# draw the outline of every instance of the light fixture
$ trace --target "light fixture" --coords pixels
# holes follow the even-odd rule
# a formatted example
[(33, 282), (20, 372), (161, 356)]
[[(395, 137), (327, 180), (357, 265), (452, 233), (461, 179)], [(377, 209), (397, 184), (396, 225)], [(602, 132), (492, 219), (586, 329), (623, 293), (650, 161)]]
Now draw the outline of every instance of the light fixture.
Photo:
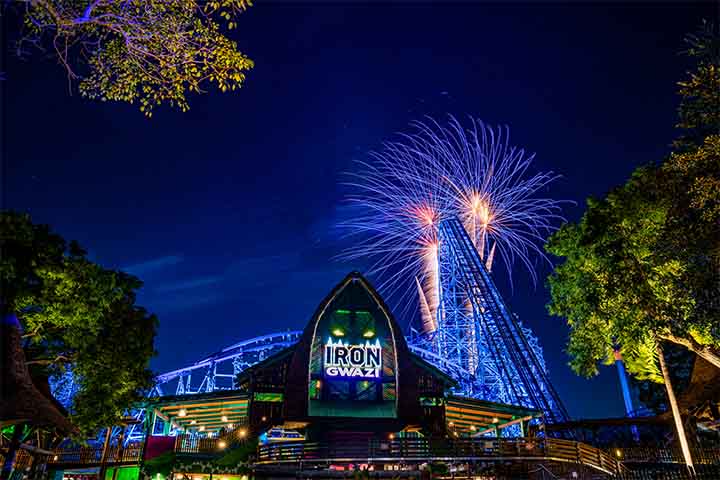
[(393, 433), (390, 433), (388, 437), (389, 437), (390, 440), (393, 440), (395, 436)]
[(620, 449), (616, 449), (616, 451), (615, 452), (617, 457), (620, 458), (622, 455), (622, 453)]
[(221, 417), (221, 421), (223, 422), (227, 422), (228, 420), (227, 416), (226, 415), (222, 415)]
[(195, 425), (197, 423), (195, 419), (192, 419), (190, 422), (191, 425)]
[(178, 415), (180, 417), (185, 417), (187, 414), (186, 408), (185, 410), (184, 408), (179, 410)]
[(58, 455), (55, 455), (53, 458), (54, 461), (57, 461), (59, 457)]
[(371, 330), (370, 330), (363, 332), (363, 337), (366, 338), (372, 338), (375, 334), (376, 333)]
[(218, 442), (218, 446), (220, 449), (224, 449), (227, 445), (225, 441), (222, 440)]
[(227, 427), (228, 429), (232, 429), (233, 428), (233, 424), (232, 423), (228, 423)]
[(471, 425), (470, 428), (472, 431), (476, 431), (476, 427), (473, 425)]
[(495, 425), (496, 424), (499, 422), (499, 419), (496, 417), (494, 417), (492, 421)]
[(267, 417), (265, 416), (264, 415), (261, 419), (262, 423), (263, 422), (267, 421)]
[(205, 431), (205, 427), (206, 426), (202, 425), (197, 429), (201, 432)]
[(341, 337), (344, 336), (344, 333), (342, 329), (336, 328), (334, 330), (333, 328), (332, 334), (335, 336)]
[(246, 433), (247, 433), (245, 429), (241, 429), (239, 432), (240, 437), (245, 437)]

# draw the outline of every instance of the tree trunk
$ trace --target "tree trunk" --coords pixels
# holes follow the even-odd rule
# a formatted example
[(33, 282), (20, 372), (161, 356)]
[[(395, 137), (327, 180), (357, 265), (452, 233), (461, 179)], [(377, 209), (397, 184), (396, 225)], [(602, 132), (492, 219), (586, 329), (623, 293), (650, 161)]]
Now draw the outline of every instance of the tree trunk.
[(668, 371), (665, 363), (664, 354), (661, 345), (658, 344), (657, 349), (662, 373), (666, 388), (668, 398), (671, 408), (676, 429), (678, 438), (686, 465), (691, 472), (694, 472), (694, 467), (686, 437), (684, 428)]
[(662, 339), (685, 347), (707, 361), (716, 367), (720, 369), (720, 356), (709, 347), (703, 345), (690, 338), (681, 338), (670, 334), (660, 335), (658, 336)]
[(8, 480), (12, 471), (12, 467), (15, 460), (16, 454), (19, 448), (24, 424), (20, 423), (15, 425), (13, 430), (13, 434), (9, 444), (7, 453), (5, 457), (2, 469), (0, 473), (0, 480)]

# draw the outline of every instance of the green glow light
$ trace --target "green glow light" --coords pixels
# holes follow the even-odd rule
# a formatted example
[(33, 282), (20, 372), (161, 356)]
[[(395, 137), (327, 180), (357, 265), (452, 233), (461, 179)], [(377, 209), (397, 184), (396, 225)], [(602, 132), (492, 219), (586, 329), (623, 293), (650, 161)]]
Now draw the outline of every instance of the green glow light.
[(366, 338), (372, 338), (375, 334), (375, 332), (371, 330), (370, 330), (363, 332), (363, 337)]
[(337, 328), (333, 330), (332, 333), (335, 336), (344, 336), (344, 334), (343, 330)]

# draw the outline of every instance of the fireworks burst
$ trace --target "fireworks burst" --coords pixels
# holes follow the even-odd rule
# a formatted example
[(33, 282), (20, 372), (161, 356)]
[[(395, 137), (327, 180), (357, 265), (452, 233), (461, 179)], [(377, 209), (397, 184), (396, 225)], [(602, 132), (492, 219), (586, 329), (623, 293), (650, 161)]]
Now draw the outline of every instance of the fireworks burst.
[[(550, 172), (531, 175), (527, 172), (535, 156), (510, 145), (508, 128), (494, 129), (477, 120), (471, 119), (469, 128), (465, 128), (451, 115), (445, 127), (432, 120), (413, 123), (414, 133), (400, 135), (399, 140), (385, 143), (381, 151), (370, 153), (371, 161), (359, 161), (360, 171), (351, 175), (350, 185), (355, 192), (349, 199), (358, 213), (340, 226), (350, 235), (359, 237), (359, 242), (341, 255), (343, 259), (373, 258), (374, 263), (369, 272), (380, 279), (379, 287), (387, 297), (397, 299), (403, 307), (402, 316), (413, 305), (419, 305), (424, 331), (434, 331), (439, 298), (438, 287), (438, 225), (445, 218), (456, 217), (460, 219), (489, 271), (499, 255), (510, 277), (513, 264), (519, 260), (536, 283), (535, 258), (546, 258), (541, 246), (546, 235), (554, 229), (554, 224), (560, 219), (561, 202), (536, 195), (558, 176)], [(418, 292), (419, 302), (414, 301), (414, 292)]]

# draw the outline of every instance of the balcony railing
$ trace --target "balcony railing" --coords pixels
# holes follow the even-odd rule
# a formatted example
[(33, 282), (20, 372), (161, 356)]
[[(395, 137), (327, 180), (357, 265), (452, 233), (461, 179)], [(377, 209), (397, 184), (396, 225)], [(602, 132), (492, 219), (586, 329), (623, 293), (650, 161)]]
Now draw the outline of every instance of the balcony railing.
[(216, 454), (221, 452), (225, 449), (243, 442), (247, 439), (247, 425), (239, 425), (234, 429), (228, 431), (219, 437), (207, 438), (200, 438), (195, 435), (186, 434), (177, 436), (175, 441), (174, 450), (176, 453), (187, 454)]
[[(684, 463), (684, 459), (681, 450), (678, 448), (667, 449), (659, 448), (631, 447), (617, 450), (619, 458), (625, 463)], [(720, 448), (707, 448), (703, 449), (693, 449), (691, 453), (694, 464), (716, 465), (720, 465)]]
[(608, 453), (600, 449), (578, 442), (557, 439), (527, 438), (493, 439), (485, 438), (473, 439), (402, 439), (336, 444), (312, 442), (298, 442), (266, 445), (258, 447), (258, 464), (288, 463), (339, 462), (375, 463), (392, 462), (459, 461), (528, 460), (547, 460), (582, 464), (610, 474), (616, 474), (621, 468), (619, 462)]
[[(98, 465), (102, 463), (103, 446), (99, 447), (78, 447), (54, 451), (47, 459), (48, 464)], [(122, 447), (115, 445), (109, 447), (105, 459), (105, 464), (132, 463), (139, 463), (142, 455), (143, 447), (143, 443), (137, 443)]]

